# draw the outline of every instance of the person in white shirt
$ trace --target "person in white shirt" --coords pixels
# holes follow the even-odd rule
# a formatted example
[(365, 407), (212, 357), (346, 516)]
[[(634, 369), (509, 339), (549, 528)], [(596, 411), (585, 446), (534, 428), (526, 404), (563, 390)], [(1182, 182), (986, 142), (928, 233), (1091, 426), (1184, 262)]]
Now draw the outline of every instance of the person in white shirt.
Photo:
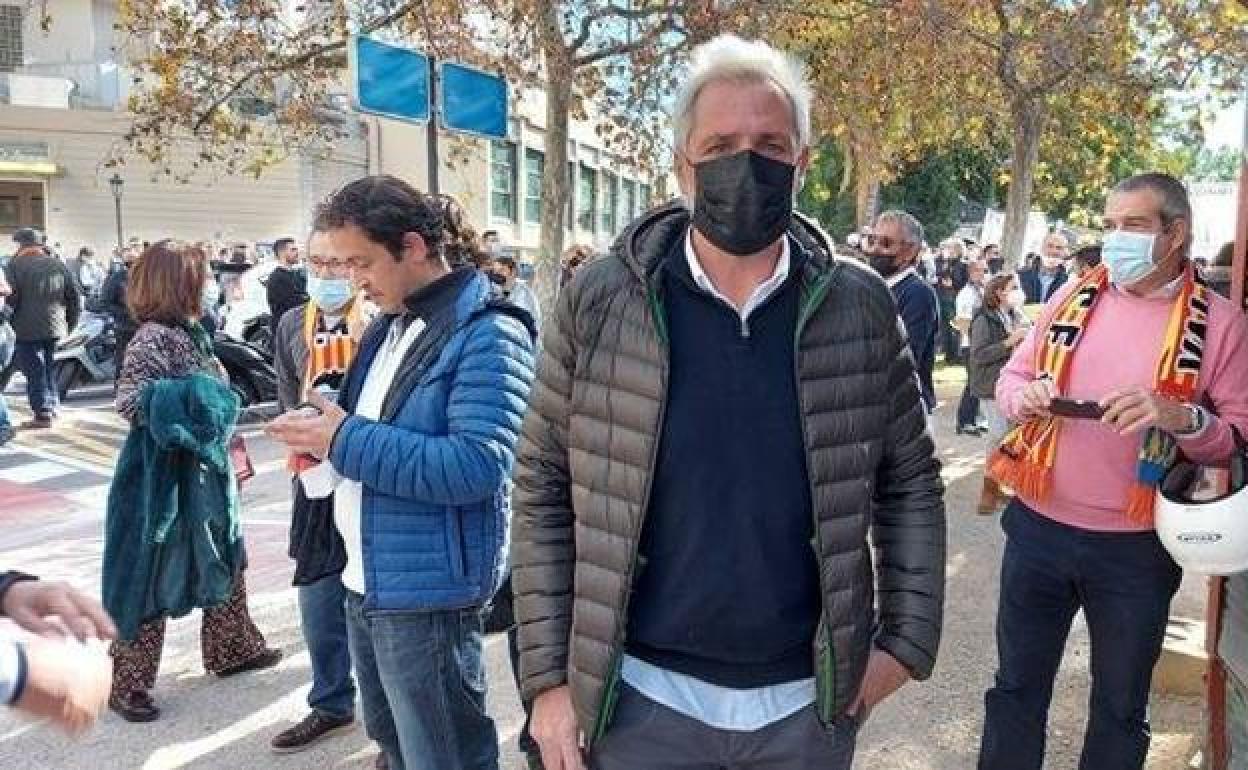
[[(969, 361), (969, 350), (970, 342), (969, 331), (972, 319), (983, 304), (984, 288), (987, 278), (987, 266), (985, 262), (977, 260), (968, 264), (968, 282), (958, 293), (955, 303), (955, 316), (952, 323), (960, 335), (962, 351), (961, 361)], [(979, 423), (979, 401), (968, 382), (961, 396), (957, 413), (957, 433), (975, 436), (981, 435), (985, 430)]]

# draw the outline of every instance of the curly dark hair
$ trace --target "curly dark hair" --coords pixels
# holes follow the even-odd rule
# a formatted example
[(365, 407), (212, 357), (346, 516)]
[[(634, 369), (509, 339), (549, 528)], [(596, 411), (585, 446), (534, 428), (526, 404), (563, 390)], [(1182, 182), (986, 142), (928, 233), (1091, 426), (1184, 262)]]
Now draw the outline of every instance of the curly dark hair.
[(487, 259), (475, 230), (467, 224), (464, 211), (457, 201), (449, 195), (427, 195), (402, 180), (389, 174), (365, 177), (347, 184), (314, 210), (313, 232), (320, 232), (352, 224), (363, 230), (370, 239), (384, 246), (397, 262), (402, 258), (404, 234), (411, 232), (421, 235), (431, 257), (444, 260), (453, 269)]

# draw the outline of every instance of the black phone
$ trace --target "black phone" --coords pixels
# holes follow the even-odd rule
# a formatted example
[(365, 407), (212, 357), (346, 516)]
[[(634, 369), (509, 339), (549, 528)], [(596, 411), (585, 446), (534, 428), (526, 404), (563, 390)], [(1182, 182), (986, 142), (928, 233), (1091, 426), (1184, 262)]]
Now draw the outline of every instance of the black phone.
[(1061, 398), (1053, 398), (1050, 403), (1049, 412), (1055, 416), (1078, 419), (1101, 419), (1105, 411), (1096, 401)]

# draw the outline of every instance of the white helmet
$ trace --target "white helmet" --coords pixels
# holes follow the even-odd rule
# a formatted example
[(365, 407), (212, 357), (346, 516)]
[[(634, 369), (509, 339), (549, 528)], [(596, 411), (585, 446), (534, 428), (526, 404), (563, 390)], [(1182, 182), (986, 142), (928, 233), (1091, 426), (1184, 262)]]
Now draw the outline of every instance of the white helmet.
[(1229, 482), (1215, 485), (1221, 489), (1210, 490), (1208, 481), (1210, 477), (1205, 468), (1186, 462), (1179, 462), (1168, 472), (1158, 487), (1155, 508), (1155, 525), (1160, 541), (1177, 563), (1185, 570), (1208, 575), (1229, 575), (1248, 570), (1248, 488), (1245, 484), (1245, 474), (1248, 464), (1242, 440), (1236, 430), (1236, 449), (1229, 474)]

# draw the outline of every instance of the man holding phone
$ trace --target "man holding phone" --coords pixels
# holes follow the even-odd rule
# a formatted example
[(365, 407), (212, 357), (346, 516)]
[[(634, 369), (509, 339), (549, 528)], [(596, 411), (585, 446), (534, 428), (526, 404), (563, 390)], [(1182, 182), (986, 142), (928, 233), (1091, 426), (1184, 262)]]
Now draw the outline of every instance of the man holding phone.
[[(334, 525), (332, 485), (328, 491), (311, 489), (309, 479), (321, 462), (306, 455), (291, 455), (290, 470), (296, 474), (289, 553), (296, 562), (294, 582), (297, 587), (302, 632), (309, 651), (313, 682), (307, 698), (310, 712), (297, 724), (275, 736), (270, 744), (277, 754), (301, 751), (330, 736), (354, 726), (355, 685), (352, 678), (345, 611), (346, 590), (340, 577), (347, 559), (342, 539)], [(308, 273), (305, 284), (310, 301), (289, 310), (277, 322), (274, 348), (280, 407), (286, 412), (307, 403), (308, 394), (315, 389), (333, 401), (355, 353), (364, 324), (346, 260), (331, 254), (329, 237), (319, 222), (308, 241)], [(313, 415), (320, 410), (304, 407)]]
[(1180, 452), (1194, 463), (1215, 464), (1227, 460), (1234, 448), (1232, 426), (1248, 430), (1248, 324), (1233, 305), (1198, 283), (1190, 262), (1192, 209), (1183, 183), (1165, 174), (1142, 174), (1120, 183), (1107, 199), (1103, 262), (1054, 296), (1032, 332), (1016, 350), (997, 384), (997, 404), (1017, 426), (990, 462), (989, 472), (1019, 493), (1002, 518), (1008, 541), (1003, 558), (997, 628), (999, 663), (995, 686), (986, 694), (986, 718), (978, 767), (983, 770), (1039, 770), (1043, 762), (1047, 714), (1054, 682), (1073, 617), (1082, 608), (1090, 635), (1092, 692), (1080, 770), (1136, 770), (1143, 766), (1150, 741), (1147, 707), (1151, 674), (1161, 649), (1171, 601), (1182, 573), (1158, 540), (1152, 523), (1156, 484)]

